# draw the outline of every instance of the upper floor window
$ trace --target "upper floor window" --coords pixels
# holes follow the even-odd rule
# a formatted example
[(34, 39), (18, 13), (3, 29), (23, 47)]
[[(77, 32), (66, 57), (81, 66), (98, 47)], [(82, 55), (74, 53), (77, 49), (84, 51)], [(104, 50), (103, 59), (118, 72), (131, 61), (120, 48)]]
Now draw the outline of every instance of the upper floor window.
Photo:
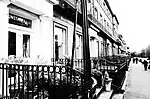
[(109, 19), (111, 19), (111, 15), (109, 11), (108, 14)]
[(105, 2), (103, 2), (103, 6), (105, 6)]
[(109, 11), (107, 7), (106, 10), (107, 15), (109, 15)]
[(92, 12), (92, 6), (91, 2), (88, 2), (87, 4), (87, 8), (88, 14), (91, 14)]
[(109, 32), (109, 23), (107, 21), (107, 29)]
[(104, 1), (103, 3), (103, 7), (105, 14), (106, 12), (106, 5)]
[(97, 20), (98, 18), (98, 11), (95, 7), (94, 9), (94, 15)]
[(102, 18), (102, 14), (100, 12), (100, 18)]
[(79, 48), (81, 44), (81, 35), (77, 33), (76, 34), (76, 48)]
[(104, 18), (104, 26), (106, 29), (106, 20)]
[(110, 33), (111, 31), (111, 24), (110, 27), (109, 26), (110, 29)]
[(100, 12), (100, 19), (99, 19), (101, 24), (102, 24), (103, 18), (102, 19), (102, 14)]
[(109, 18), (111, 22), (111, 15), (109, 13)]
[(110, 22), (112, 22), (112, 16), (110, 12), (109, 19), (110, 17)]
[(103, 17), (100, 22), (103, 26)]

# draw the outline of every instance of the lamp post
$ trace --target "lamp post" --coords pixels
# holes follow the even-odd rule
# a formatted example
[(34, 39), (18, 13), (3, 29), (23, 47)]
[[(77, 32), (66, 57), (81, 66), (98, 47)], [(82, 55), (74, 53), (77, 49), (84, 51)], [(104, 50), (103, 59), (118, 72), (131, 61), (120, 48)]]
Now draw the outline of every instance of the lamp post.
[(88, 99), (88, 91), (87, 91), (90, 86), (91, 86), (90, 82), (91, 76), (91, 66), (90, 57), (89, 42), (88, 26), (87, 13), (87, 0), (81, 0), (81, 4), (82, 18), (82, 31), (83, 37), (82, 35), (83, 39), (83, 53), (84, 67), (84, 88), (83, 86), (84, 95), (83, 99)]
[[(88, 26), (87, 13), (87, 1), (85, 0), (81, 0), (81, 4), (82, 18), (82, 31), (83, 37), (82, 35), (83, 39), (83, 52), (84, 68), (84, 81), (83, 92), (84, 96), (83, 94), (83, 99), (87, 99), (89, 98), (88, 93), (88, 91), (87, 91), (89, 87), (91, 87), (90, 81), (91, 77), (91, 66), (90, 57), (89, 42)], [(73, 64), (74, 52), (75, 44), (76, 38), (75, 40), (75, 35), (77, 20), (78, 13), (77, 8), (77, 4), (78, 0), (76, 0), (75, 11), (76, 9), (75, 20), (74, 25), (73, 40), (72, 50), (71, 65), (71, 76), (72, 74)], [(70, 78), (70, 81), (72, 81), (72, 75)]]

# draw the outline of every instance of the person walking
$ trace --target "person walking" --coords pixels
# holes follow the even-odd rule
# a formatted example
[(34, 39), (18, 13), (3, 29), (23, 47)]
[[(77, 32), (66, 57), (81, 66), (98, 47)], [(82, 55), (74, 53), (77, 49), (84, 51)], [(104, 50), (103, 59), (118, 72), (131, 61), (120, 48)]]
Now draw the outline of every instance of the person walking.
[(136, 60), (136, 64), (138, 64), (138, 58), (134, 59)]
[(148, 62), (145, 60), (143, 61), (144, 69), (146, 72), (147, 70)]
[(133, 64), (135, 62), (135, 58), (133, 58)]
[(148, 63), (148, 69), (150, 69), (150, 60)]

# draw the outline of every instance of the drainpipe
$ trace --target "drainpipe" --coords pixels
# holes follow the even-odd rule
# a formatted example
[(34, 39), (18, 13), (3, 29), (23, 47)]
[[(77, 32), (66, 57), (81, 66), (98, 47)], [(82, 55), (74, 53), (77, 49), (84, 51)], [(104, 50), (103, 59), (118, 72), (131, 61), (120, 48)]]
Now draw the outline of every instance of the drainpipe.
[[(113, 16), (112, 14), (112, 31), (114, 38), (115, 36), (114, 29), (114, 25)], [(114, 43), (112, 43), (112, 52), (114, 56)], [(116, 41), (116, 38), (115, 39)]]
[(112, 43), (112, 56), (114, 56), (114, 43)]
[(70, 84), (72, 81), (72, 75), (73, 65), (74, 55), (76, 43), (76, 39), (75, 34), (76, 36), (76, 30), (77, 20), (78, 16), (77, 18), (78, 14), (78, 8), (77, 10), (78, 5), (77, 7), (78, 0), (76, 0), (75, 7), (75, 20), (74, 25), (73, 38), (72, 50), (71, 63), (71, 72), (70, 76), (71, 74), (70, 79)]

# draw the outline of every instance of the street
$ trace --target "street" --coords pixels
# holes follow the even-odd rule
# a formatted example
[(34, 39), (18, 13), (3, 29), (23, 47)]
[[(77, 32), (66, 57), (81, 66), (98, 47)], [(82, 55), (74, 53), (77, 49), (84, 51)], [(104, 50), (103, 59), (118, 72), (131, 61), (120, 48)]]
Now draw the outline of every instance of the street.
[(143, 63), (142, 65), (139, 61), (138, 64), (134, 63), (134, 65), (132, 61), (131, 60), (129, 73), (128, 80), (126, 90), (124, 94), (124, 99), (150, 99), (150, 69), (149, 69), (146, 71), (144, 71), (144, 68)]

